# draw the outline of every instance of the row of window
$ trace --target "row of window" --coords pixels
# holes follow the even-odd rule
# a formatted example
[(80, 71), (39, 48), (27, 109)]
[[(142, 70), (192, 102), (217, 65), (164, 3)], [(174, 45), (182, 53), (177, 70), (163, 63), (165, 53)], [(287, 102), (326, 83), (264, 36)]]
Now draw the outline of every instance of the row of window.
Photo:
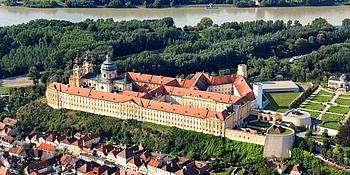
[[(180, 115), (172, 113), (164, 113), (163, 111), (151, 110), (145, 110), (143, 111), (138, 108), (131, 105), (125, 106), (116, 105), (113, 103), (100, 100), (96, 100), (89, 98), (83, 98), (78, 96), (64, 95), (62, 97), (62, 104), (65, 106), (70, 105), (76, 107), (84, 108), (89, 110), (94, 109), (100, 111), (117, 114), (129, 115), (131, 117), (146, 115), (145, 116), (144, 120), (154, 122), (159, 122), (193, 129), (198, 129), (202, 128), (206, 126), (206, 122), (201, 122), (201, 119), (195, 118), (187, 118), (189, 117), (184, 118)], [(209, 125), (209, 129), (206, 129), (206, 131), (221, 130), (222, 126), (221, 123), (213, 122), (215, 121), (210, 121)], [(48, 96), (53, 102), (57, 97), (49, 92)]]

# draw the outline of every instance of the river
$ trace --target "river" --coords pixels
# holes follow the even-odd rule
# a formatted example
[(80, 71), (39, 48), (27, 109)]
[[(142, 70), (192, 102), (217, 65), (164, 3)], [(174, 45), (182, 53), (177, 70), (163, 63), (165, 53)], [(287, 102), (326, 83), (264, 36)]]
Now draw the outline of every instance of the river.
[(153, 9), (138, 8), (128, 9), (87, 8), (74, 9), (72, 8), (57, 8), (39, 9), (35, 8), (13, 7), (0, 6), (0, 26), (4, 26), (23, 23), (37, 18), (68, 20), (74, 22), (82, 21), (88, 18), (94, 19), (103, 18), (112, 18), (119, 21), (121, 20), (140, 19), (154, 19), (169, 16), (173, 17), (176, 25), (180, 27), (187, 25), (194, 25), (203, 17), (207, 16), (213, 19), (214, 23), (219, 24), (228, 21), (248, 21), (260, 19), (269, 20), (274, 20), (281, 19), (285, 21), (290, 20), (298, 20), (303, 24), (310, 22), (317, 17), (321, 17), (327, 19), (331, 23), (339, 26), (344, 18), (350, 18), (350, 6), (337, 6), (315, 7), (289, 7), (267, 8), (247, 8), (225, 7), (220, 7), (217, 9), (206, 9), (202, 7), (189, 7), (175, 8)]

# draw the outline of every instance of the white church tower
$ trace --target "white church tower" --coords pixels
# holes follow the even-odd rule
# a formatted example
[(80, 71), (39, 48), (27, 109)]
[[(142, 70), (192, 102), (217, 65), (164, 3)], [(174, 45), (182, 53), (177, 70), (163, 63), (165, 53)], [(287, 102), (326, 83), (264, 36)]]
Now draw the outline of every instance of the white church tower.
[(253, 90), (255, 97), (254, 103), (253, 103), (254, 108), (262, 109), (263, 107), (263, 84), (258, 82), (259, 83), (254, 83), (253, 86)]

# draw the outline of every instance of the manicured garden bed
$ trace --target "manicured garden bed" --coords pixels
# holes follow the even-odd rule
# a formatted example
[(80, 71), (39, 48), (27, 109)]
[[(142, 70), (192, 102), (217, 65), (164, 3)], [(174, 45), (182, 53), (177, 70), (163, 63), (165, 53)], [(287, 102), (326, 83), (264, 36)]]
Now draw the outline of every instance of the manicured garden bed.
[(316, 119), (320, 114), (320, 112), (308, 111), (304, 110), (309, 113), (310, 113), (311, 117)]
[(328, 111), (329, 112), (331, 112), (341, 114), (347, 114), (350, 110), (350, 108), (346, 107), (337, 106), (333, 106), (329, 108)]
[(322, 123), (321, 126), (326, 128), (338, 130), (339, 129), (341, 125), (338, 125), (340, 124), (336, 121), (326, 121)]
[(329, 92), (322, 90), (317, 94), (320, 95), (327, 95), (332, 96), (335, 94), (330, 92)]
[(343, 120), (345, 116), (344, 115), (340, 115), (330, 114), (327, 113), (323, 115), (322, 120), (323, 121), (339, 121)]
[(339, 97), (336, 101), (336, 103), (341, 104), (339, 105), (343, 105), (350, 106), (350, 99), (340, 98)]
[(314, 110), (322, 111), (323, 110), (325, 106), (324, 105), (319, 103), (314, 103), (310, 102), (304, 106), (304, 108)]
[(312, 101), (323, 102), (327, 102), (331, 101), (333, 97), (329, 96), (326, 96), (318, 95), (316, 96), (311, 99)]
[(341, 97), (350, 98), (350, 94), (343, 94), (338, 97)]

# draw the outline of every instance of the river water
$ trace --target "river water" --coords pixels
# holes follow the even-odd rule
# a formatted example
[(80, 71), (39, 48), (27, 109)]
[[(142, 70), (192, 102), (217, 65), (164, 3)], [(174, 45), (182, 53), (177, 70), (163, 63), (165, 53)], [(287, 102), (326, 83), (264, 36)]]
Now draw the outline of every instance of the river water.
[(214, 23), (219, 24), (228, 21), (248, 21), (260, 19), (269, 20), (274, 20), (281, 19), (285, 21), (290, 20), (298, 20), (304, 24), (310, 22), (317, 17), (321, 17), (327, 19), (331, 23), (339, 26), (344, 18), (350, 18), (350, 6), (313, 7), (265, 8), (246, 8), (224, 7), (220, 7), (217, 9), (206, 9), (202, 7), (165, 8), (163, 9), (149, 9), (141, 8), (127, 9), (87, 8), (74, 9), (64, 8), (54, 8), (42, 9), (18, 7), (12, 7), (0, 6), (0, 26), (4, 26), (23, 23), (37, 18), (68, 20), (74, 22), (82, 21), (88, 18), (94, 19), (103, 18), (112, 18), (119, 21), (121, 20), (140, 19), (154, 19), (169, 16), (173, 18), (177, 26), (181, 27), (185, 25), (195, 25), (203, 17), (209, 17), (213, 19)]

